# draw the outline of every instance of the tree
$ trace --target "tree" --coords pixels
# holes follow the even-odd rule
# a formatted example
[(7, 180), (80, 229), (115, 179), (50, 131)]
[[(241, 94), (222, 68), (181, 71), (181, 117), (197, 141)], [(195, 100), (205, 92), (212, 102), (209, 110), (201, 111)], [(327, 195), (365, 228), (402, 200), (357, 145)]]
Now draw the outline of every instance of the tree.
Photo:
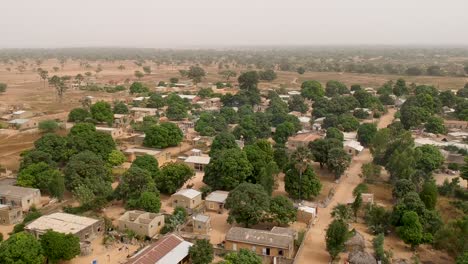
[(302, 178), (300, 174), (294, 163), (290, 163), (285, 169), (285, 189), (289, 196), (295, 199), (309, 199), (313, 196), (317, 196), (320, 192), (322, 185), (320, 181), (317, 177), (311, 166), (307, 165), (306, 169), (302, 172)]
[(124, 102), (119, 101), (114, 103), (113, 112), (115, 114), (128, 114), (129, 112), (129, 110), (127, 106)]
[(339, 253), (343, 251), (345, 247), (344, 243), (345, 243), (348, 237), (348, 231), (347, 224), (343, 220), (339, 220), (335, 219), (328, 227), (326, 233), (326, 247), (333, 262)]
[(48, 75), (48, 71), (41, 68), (38, 68), (38, 74), (43, 81), (44, 87), (45, 90), (46, 79), (47, 81)]
[(304, 81), (301, 85), (301, 96), (310, 100), (315, 100), (319, 98), (324, 96), (325, 92), (320, 82), (313, 80), (307, 80), (309, 81)]
[(247, 104), (254, 105), (260, 103), (260, 94), (257, 86), (259, 81), (259, 74), (255, 71), (250, 71), (241, 74), (238, 78), (239, 87), (241, 91), (233, 97), (237, 100), (244, 102), (241, 104)]
[(215, 136), (211, 145), (210, 152), (210, 156), (213, 157), (217, 156), (220, 152), (226, 149), (234, 149), (232, 148), (238, 149), (239, 147), (235, 139), (234, 135), (228, 132), (222, 132)]
[(336, 139), (340, 141), (343, 141), (344, 139), (344, 134), (338, 129), (334, 127), (329, 127), (326, 132), (326, 135), (325, 139)]
[(139, 80), (144, 77), (144, 73), (140, 72), (142, 71), (137, 70), (134, 72), (134, 76)]
[(309, 142), (308, 147), (311, 152), (313, 156), (314, 161), (319, 162), (321, 169), (328, 161), (328, 154), (331, 149), (336, 148), (342, 148), (343, 144), (340, 140), (336, 139), (318, 139), (311, 142)]
[(423, 229), (421, 224), (417, 213), (412, 211), (408, 211), (403, 214), (402, 221), (402, 226), (397, 227), (397, 233), (400, 237), (405, 243), (410, 245), (413, 250), (420, 244), (423, 242)]
[(430, 116), (425, 124), (425, 130), (430, 133), (439, 134), (445, 134), (446, 132), (446, 128), (445, 128), (443, 119), (435, 116)]
[(136, 166), (133, 166), (123, 174), (120, 179), (119, 185), (115, 191), (116, 196), (120, 199), (124, 200), (128, 200), (132, 198), (140, 197), (141, 193), (146, 191), (155, 192), (156, 190), (156, 186), (155, 182), (148, 171)]
[(179, 82), (179, 78), (175, 77), (173, 77), (169, 79), (171, 84), (174, 84)]
[(360, 125), (358, 130), (357, 132), (357, 136), (358, 140), (362, 145), (367, 146), (372, 142), (374, 137), (377, 132), (377, 128), (376, 124), (372, 123), (365, 123), (361, 125)]
[(163, 148), (169, 147), (176, 146), (182, 141), (183, 137), (183, 133), (177, 125), (173, 123), (166, 122), (159, 125), (152, 126), (145, 131), (145, 138), (143, 142), (143, 145), (148, 147)]
[(75, 108), (71, 110), (68, 116), (68, 122), (83, 122), (92, 117), (91, 116), (91, 115), (88, 110), (87, 110), (83, 108)]
[(45, 260), (41, 246), (40, 242), (32, 235), (24, 232), (20, 232), (12, 235), (9, 239), (5, 241), (0, 244), (0, 263), (11, 264), (43, 264)]
[(149, 91), (148, 87), (144, 86), (141, 82), (133, 82), (129, 89), (131, 95), (132, 94), (137, 94), (144, 93), (148, 93)]
[(264, 217), (269, 210), (270, 203), (268, 195), (261, 185), (248, 183), (241, 183), (229, 193), (225, 206), (229, 211), (228, 222), (232, 224), (234, 222), (245, 225), (245, 227), (259, 223)]
[(309, 107), (305, 104), (304, 99), (301, 95), (293, 95), (289, 101), (288, 100), (289, 110), (292, 111), (297, 111), (303, 113), (303, 114), (306, 113)]
[(220, 113), (224, 118), (228, 124), (237, 124), (239, 121), (239, 117), (236, 111), (231, 107), (226, 107), (226, 106), (221, 108)]
[(392, 193), (393, 197), (397, 199), (401, 199), (407, 195), (408, 193), (416, 191), (416, 187), (412, 181), (408, 179), (403, 179), (398, 179), (395, 184)]
[(406, 70), (406, 74), (412, 76), (417, 76), (422, 74), (422, 70), (420, 68), (416, 67), (410, 67)]
[(300, 66), (302, 67), (298, 67), (296, 71), (297, 71), (297, 73), (301, 75), (305, 73), (305, 71), (306, 71), (304, 67)]
[(5, 83), (0, 83), (0, 93), (4, 93), (5, 92), (7, 88), (7, 84)]
[(61, 199), (63, 198), (64, 190), (65, 192), (64, 178), (63, 174), (58, 170), (51, 167), (47, 163), (43, 162), (39, 162), (30, 165), (22, 169), (20, 173), (18, 174), (17, 185), (25, 187), (29, 187), (38, 188), (42, 191), (45, 191), (51, 194), (51, 196)]
[(220, 152), (219, 155), (212, 157), (209, 164), (205, 168), (205, 174), (203, 180), (203, 182), (215, 189), (231, 190), (235, 188), (249, 177), (252, 175), (253, 168), (248, 159), (246, 153), (237, 148), (232, 148), (230, 149), (226, 149)]
[(327, 97), (332, 97), (344, 94), (348, 94), (349, 92), (349, 91), (345, 84), (335, 80), (331, 80), (327, 82), (326, 85), (325, 93)]
[(252, 176), (246, 180), (249, 182), (254, 183), (262, 185), (268, 194), (272, 194), (275, 183), (274, 175), (278, 174), (278, 168), (273, 158), (273, 149), (270, 142), (266, 140), (257, 140), (254, 144), (248, 145), (243, 149), (247, 156), (247, 158), (253, 167)]
[(147, 107), (154, 108), (161, 108), (165, 106), (165, 102), (161, 95), (159, 94), (151, 94), (151, 95), (147, 102)]
[(115, 143), (111, 135), (103, 132), (96, 131), (95, 126), (89, 123), (79, 123), (74, 125), (69, 134), (67, 140), (68, 151), (71, 154), (79, 153), (86, 150), (91, 151), (95, 154), (99, 156), (102, 160), (107, 161), (109, 155), (111, 151), (115, 149)]
[(464, 164), (461, 168), (460, 171), (460, 175), (464, 180), (468, 180), (468, 158), (466, 155), (464, 159)]
[(170, 162), (172, 163), (167, 163), (162, 166), (160, 173), (156, 176), (155, 181), (159, 190), (163, 193), (168, 194), (172, 194), (174, 193), (183, 186), (185, 182), (193, 177), (195, 173), (191, 167), (184, 163), (176, 162)]
[(136, 167), (140, 168), (147, 171), (151, 176), (154, 179), (159, 173), (159, 165), (157, 159), (153, 156), (146, 154), (139, 156), (132, 162), (131, 168)]
[(118, 166), (122, 164), (126, 161), (126, 157), (125, 156), (121, 151), (117, 150), (112, 150), (110, 154), (109, 155), (107, 162), (112, 166)]
[(372, 232), (373, 234), (377, 234), (381, 233), (385, 234), (388, 233), (391, 223), (390, 218), (391, 220), (391, 212), (385, 210), (385, 208), (377, 205), (371, 205), (366, 212), (365, 217), (365, 221), (368, 227)]
[(66, 91), (68, 88), (65, 82), (66, 77), (60, 77), (56, 75), (54, 75), (54, 76), (48, 79), (49, 86), (50, 85), (51, 85), (55, 87), (56, 91), (60, 101), (62, 101), (63, 96)]
[(334, 174), (337, 179), (341, 176), (348, 167), (350, 164), (351, 157), (341, 148), (331, 148), (328, 153), (327, 166), (330, 171), (334, 173)]
[(27, 151), (21, 154), (22, 158), (20, 165), (19, 172), (20, 172), (25, 168), (31, 165), (38, 163), (43, 162), (47, 164), (51, 167), (55, 167), (57, 165), (56, 164), (53, 160), (51, 155), (50, 154), (43, 151), (32, 149), (34, 150)]
[(363, 200), (362, 201), (362, 196), (361, 192), (358, 192), (351, 206), (352, 209), (355, 217), (355, 219), (357, 219), (357, 215), (359, 210), (362, 206)]
[(127, 201), (127, 208), (132, 209), (136, 209), (143, 210), (147, 212), (155, 213), (159, 213), (160, 211), (161, 204), (159, 191), (155, 190), (151, 191), (144, 191), (136, 198), (132, 198)]
[(401, 78), (397, 80), (393, 88), (393, 94), (397, 95), (395, 96), (400, 96), (405, 95), (409, 93), (408, 86), (407, 88), (406, 83), (404, 79)]
[(277, 78), (277, 75), (273, 70), (269, 69), (270, 70), (262, 71), (258, 72), (260, 80), (263, 80), (271, 82)]
[(40, 239), (40, 243), (44, 252), (44, 254), (48, 260), (48, 263), (59, 263), (60, 261), (73, 259), (76, 256), (80, 254), (80, 242), (78, 237), (72, 234), (65, 234), (49, 230), (41, 236)]
[(61, 136), (54, 134), (48, 133), (50, 134), (46, 134), (39, 139), (34, 142), (35, 149), (49, 154), (55, 162), (59, 162), (67, 160), (70, 152), (69, 148), (67, 145), (67, 139)]
[(227, 82), (232, 77), (236, 77), (237, 75), (237, 73), (235, 71), (231, 70), (223, 70), (225, 71), (220, 71), (218, 74), (222, 76), (223, 76), (223, 77)]
[(189, 252), (190, 258), (193, 264), (209, 264), (213, 262), (214, 256), (213, 246), (211, 244), (209, 240), (203, 239), (197, 239), (194, 244), (194, 245), (189, 248)]
[(166, 115), (169, 119), (174, 120), (180, 120), (184, 119), (187, 115), (187, 108), (185, 104), (184, 100), (177, 95), (175, 94), (170, 94), (166, 99), (166, 103), (168, 106), (166, 113)]
[(268, 220), (276, 223), (279, 225), (286, 225), (296, 220), (297, 210), (291, 200), (290, 200), (284, 196), (276, 196), (270, 199), (270, 206)]
[(428, 210), (434, 210), (437, 202), (438, 194), (438, 190), (436, 185), (434, 181), (428, 181), (423, 184), (423, 186), (422, 191), (418, 194)]
[(423, 170), (424, 172), (429, 173), (439, 168), (444, 162), (444, 158), (440, 151), (436, 146), (430, 145), (423, 145), (415, 149), (416, 153), (416, 168), (419, 169)]
[(112, 180), (109, 169), (105, 165), (101, 158), (92, 152), (90, 151), (84, 151), (71, 157), (70, 160), (64, 170), (65, 180), (65, 184), (68, 190), (73, 191), (77, 186), (83, 185), (87, 187), (98, 197), (105, 197), (112, 192), (111, 184)]
[(345, 204), (337, 204), (332, 210), (331, 215), (333, 218), (347, 222), (350, 220), (351, 216), (351, 212), (349, 207)]
[(206, 73), (204, 69), (198, 66), (190, 66), (189, 70), (187, 72), (187, 77), (189, 78), (196, 84), (200, 83), (202, 80), (206, 75)]
[(108, 103), (103, 101), (99, 101), (92, 105), (90, 111), (93, 118), (94, 119), (99, 122), (104, 122), (110, 125), (112, 124), (114, 119), (113, 114), (111, 107), (112, 106)]
[(442, 106), (453, 107), (455, 106), (457, 102), (457, 98), (455, 94), (452, 91), (448, 90), (447, 91), (443, 91), (439, 94), (439, 98), (442, 104)]
[(222, 264), (262, 264), (262, 260), (260, 256), (257, 255), (252, 251), (245, 249), (241, 249), (237, 252), (232, 252), (226, 255), (225, 260)]
[(54, 120), (43, 120), (45, 121), (40, 121), (38, 127), (41, 131), (46, 133), (50, 133), (54, 132), (59, 129), (59, 124)]
[(143, 66), (143, 70), (145, 74), (150, 75), (152, 71), (151, 66)]
[(279, 125), (278, 125), (273, 136), (273, 140), (274, 139), (276, 143), (280, 144), (284, 144), (289, 140), (287, 139), (295, 133), (295, 129), (293, 124), (290, 122), (285, 122)]

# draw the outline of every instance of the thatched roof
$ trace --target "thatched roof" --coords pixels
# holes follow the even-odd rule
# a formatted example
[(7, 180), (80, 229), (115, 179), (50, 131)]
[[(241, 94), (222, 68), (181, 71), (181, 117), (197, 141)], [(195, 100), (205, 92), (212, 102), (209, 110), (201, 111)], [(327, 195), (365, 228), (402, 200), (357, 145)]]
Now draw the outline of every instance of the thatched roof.
[(353, 236), (346, 241), (345, 243), (346, 247), (359, 247), (363, 249), (365, 248), (365, 240), (363, 236), (358, 232), (356, 231), (354, 236)]
[(349, 263), (354, 264), (377, 264), (377, 262), (373, 255), (369, 253), (364, 251), (359, 251), (357, 250), (350, 253), (348, 259)]

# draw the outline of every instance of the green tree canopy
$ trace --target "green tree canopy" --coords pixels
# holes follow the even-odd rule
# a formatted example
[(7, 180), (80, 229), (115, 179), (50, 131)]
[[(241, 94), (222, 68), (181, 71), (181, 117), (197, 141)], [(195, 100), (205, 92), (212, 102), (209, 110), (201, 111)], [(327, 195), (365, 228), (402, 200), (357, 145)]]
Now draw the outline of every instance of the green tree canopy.
[(291, 198), (298, 199), (300, 198), (305, 199), (309, 199), (313, 196), (317, 196), (321, 191), (322, 185), (320, 181), (317, 177), (313, 169), (309, 164), (303, 172), (301, 178), (299, 171), (296, 167), (294, 163), (290, 163), (285, 169), (285, 189), (288, 193)]
[(200, 239), (202, 240), (196, 240), (194, 244), (194, 245), (189, 248), (189, 252), (190, 258), (193, 264), (209, 264), (213, 262), (214, 256), (213, 246), (211, 245), (210, 241), (205, 239)]
[(87, 109), (81, 108), (75, 108), (71, 110), (68, 116), (68, 121), (71, 122), (83, 122), (92, 117), (91, 116), (91, 115)]
[(72, 234), (64, 234), (60, 233), (50, 230), (40, 236), (40, 243), (42, 247), (44, 254), (50, 263), (59, 263), (59, 261), (70, 260), (79, 255), (81, 251), (80, 248), (80, 242), (78, 237)]
[(153, 179), (159, 174), (159, 165), (157, 159), (150, 155), (146, 154), (139, 156), (132, 162), (131, 168), (136, 167), (140, 168), (147, 171)]
[(228, 132), (222, 132), (215, 136), (211, 145), (210, 154), (211, 158), (219, 154), (218, 153), (226, 149), (237, 149), (239, 148), (236, 142), (234, 135)]
[(269, 210), (270, 203), (268, 195), (261, 185), (248, 183), (241, 183), (229, 193), (225, 206), (229, 211), (228, 222), (231, 223), (235, 222), (247, 226), (254, 225), (262, 221)]
[(39, 241), (32, 235), (24, 232), (20, 232), (12, 235), (9, 239), (1, 243), (0, 244), (0, 263), (9, 264), (44, 264), (45, 259), (41, 245)]
[(145, 138), (143, 142), (143, 145), (148, 147), (163, 148), (169, 147), (176, 146), (182, 141), (183, 137), (183, 133), (179, 127), (175, 123), (166, 122), (159, 125), (152, 126), (145, 132)]
[(338, 255), (341, 252), (346, 248), (344, 244), (348, 238), (348, 231), (347, 224), (342, 220), (338, 220), (334, 219), (330, 224), (327, 229), (326, 236), (326, 248), (329, 253), (332, 260), (334, 260)]
[(226, 255), (225, 260), (222, 264), (262, 264), (262, 260), (260, 256), (257, 255), (252, 251), (245, 249), (241, 249), (237, 252), (232, 252)]
[(104, 122), (110, 125), (113, 123), (113, 114), (111, 106), (109, 103), (103, 101), (99, 101), (92, 105), (90, 110), (92, 115), (93, 119), (99, 122)]
[(365, 123), (361, 125), (360, 125), (357, 132), (357, 136), (358, 140), (362, 145), (367, 146), (372, 142), (374, 137), (377, 132), (377, 128), (376, 124), (372, 123)]
[(193, 169), (184, 163), (176, 162), (170, 162), (172, 163), (167, 163), (162, 166), (159, 174), (156, 176), (155, 181), (158, 189), (163, 193), (168, 194), (172, 194), (182, 187), (185, 182), (194, 176), (194, 172)]
[(149, 91), (148, 87), (144, 86), (141, 82), (133, 82), (129, 89), (131, 94), (148, 93)]
[(312, 100), (316, 100), (316, 99), (324, 96), (325, 92), (320, 82), (319, 82), (315, 80), (307, 80), (309, 81), (304, 81), (301, 85), (301, 95), (305, 98)]
[(410, 245), (413, 249), (423, 242), (423, 229), (421, 224), (417, 213), (410, 211), (405, 212), (402, 218), (402, 226), (397, 227), (397, 233), (404, 242)]
[(127, 106), (124, 102), (119, 101), (114, 103), (113, 112), (115, 114), (128, 114), (129, 112), (129, 110)]
[(276, 196), (270, 199), (270, 206), (268, 220), (276, 223), (280, 225), (286, 225), (292, 222), (296, 221), (297, 214), (297, 210), (291, 200), (290, 200), (284, 196)]

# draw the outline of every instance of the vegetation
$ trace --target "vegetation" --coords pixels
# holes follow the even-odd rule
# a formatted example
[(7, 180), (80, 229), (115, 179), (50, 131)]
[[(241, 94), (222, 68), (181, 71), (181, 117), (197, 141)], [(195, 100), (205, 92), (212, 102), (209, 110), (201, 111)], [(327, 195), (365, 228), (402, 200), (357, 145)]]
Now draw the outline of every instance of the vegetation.
[(213, 261), (214, 257), (213, 247), (210, 242), (211, 241), (204, 239), (200, 239), (202, 240), (196, 240), (193, 246), (190, 247), (189, 251), (189, 255), (191, 260), (193, 264), (209, 264)]

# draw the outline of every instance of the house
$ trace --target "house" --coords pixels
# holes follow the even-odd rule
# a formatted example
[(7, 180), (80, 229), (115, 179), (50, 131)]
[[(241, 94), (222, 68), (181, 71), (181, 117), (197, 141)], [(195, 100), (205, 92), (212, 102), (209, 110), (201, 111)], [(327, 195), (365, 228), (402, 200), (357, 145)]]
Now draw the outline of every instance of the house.
[(14, 112), (13, 112), (11, 116), (12, 119), (26, 119), (32, 117), (33, 117), (33, 113), (30, 111), (19, 110)]
[(0, 185), (0, 204), (2, 204), (21, 207), (23, 211), (29, 211), (31, 207), (39, 208), (42, 206), (41, 201), (41, 194), (39, 189), (23, 187), (7, 185)]
[(54, 214), (46, 215), (42, 216), (32, 222), (25, 227), (25, 231), (29, 232), (38, 238), (43, 234), (49, 230), (65, 234), (72, 234), (78, 237), (82, 241), (89, 241), (93, 239), (104, 232), (104, 222), (101, 218), (100, 220), (71, 214), (63, 213), (52, 213)]
[(325, 117), (322, 117), (314, 119), (312, 126), (312, 130), (315, 131), (320, 131), (322, 128), (323, 123), (325, 119)]
[(373, 204), (374, 202), (374, 194), (372, 193), (362, 193), (361, 196), (362, 200), (364, 204)]
[(366, 87), (368, 88), (364, 88), (365, 91), (373, 95), (374, 96), (378, 95), (377, 94), (377, 92), (374, 88), (370, 87)]
[(210, 157), (208, 156), (189, 156), (184, 162), (186, 163), (195, 170), (198, 171), (204, 171), (205, 166), (209, 164), (210, 160)]
[(217, 190), (218, 191), (211, 192), (205, 199), (205, 205), (206, 209), (212, 211), (216, 211), (220, 213), (222, 213), (223, 209), (224, 209), (224, 205), (229, 194), (229, 193), (230, 192)]
[(126, 114), (114, 114), (114, 124), (119, 126), (128, 125), (130, 120), (128, 115)]
[(310, 117), (302, 116), (298, 118), (303, 129), (310, 129), (311, 127), (311, 122), (310, 124), (311, 119)]
[(233, 227), (226, 233), (225, 244), (225, 249), (233, 251), (237, 251), (241, 249), (246, 249), (255, 252), (256, 254), (274, 257), (282, 257), (290, 259), (294, 257), (294, 236), (281, 230), (271, 231), (253, 229), (238, 227)]
[(175, 193), (171, 196), (172, 206), (175, 207), (179, 206), (185, 208), (189, 209), (193, 209), (201, 205), (202, 203), (202, 193), (196, 190), (192, 189), (182, 189)]
[(308, 143), (320, 138), (321, 138), (321, 136), (316, 134), (310, 133), (301, 133), (303, 134), (298, 134), (289, 138), (287, 144), (289, 148), (294, 149), (298, 148), (299, 147), (307, 147)]
[(170, 234), (162, 238), (156, 242), (144, 248), (129, 259), (125, 264), (185, 264), (189, 263), (189, 249), (193, 244), (184, 240), (180, 237), (174, 234)]
[(211, 228), (211, 217), (207, 215), (199, 214), (197, 214), (192, 217), (193, 229), (193, 233), (200, 234), (208, 234)]
[(165, 223), (165, 218), (163, 214), (150, 213), (143, 211), (134, 210), (125, 212), (118, 220), (118, 229), (121, 231), (130, 230), (134, 232), (138, 235), (142, 237), (153, 237), (158, 234), (161, 229)]
[(292, 96), (297, 95), (301, 95), (301, 92), (299, 91), (290, 91), (289, 90), (288, 95)]
[(133, 114), (134, 118), (142, 118), (148, 116), (155, 116), (157, 112), (157, 109), (155, 108), (134, 107), (133, 107), (129, 111)]
[(110, 134), (114, 140), (115, 139), (121, 137), (124, 135), (124, 132), (122, 128), (103, 127), (96, 127), (96, 131), (102, 132), (108, 134)]
[(452, 120), (444, 120), (444, 126), (449, 129), (459, 129), (463, 131), (468, 131), (468, 121)]
[(365, 247), (365, 240), (363, 236), (358, 232), (356, 231), (354, 235), (345, 242), (345, 245), (346, 251), (350, 252), (357, 251), (364, 251)]
[(314, 207), (303, 205), (302, 205), (298, 207), (297, 214), (297, 220), (298, 222), (302, 222), (308, 224), (316, 218), (318, 213), (318, 207)]
[(343, 136), (345, 141), (350, 140), (356, 140), (357, 138), (357, 132), (343, 132)]
[(346, 152), (347, 153), (352, 156), (358, 155), (364, 148), (360, 143), (360, 142), (353, 140), (348, 140), (343, 142), (343, 147)]
[(195, 148), (194, 148), (190, 150), (185, 153), (185, 155), (192, 156), (201, 156), (202, 152), (202, 150)]
[(159, 159), (163, 157), (161, 151), (156, 149), (144, 148), (134, 147), (136, 148), (130, 148), (123, 151), (125, 155), (126, 155), (129, 162), (133, 162), (136, 158), (136, 157), (145, 155), (146, 154), (155, 157), (160, 163), (160, 160)]
[(25, 130), (35, 128), (39, 125), (38, 124), (37, 120), (25, 119), (14, 119), (10, 121), (8, 121), (8, 123), (10, 128), (12, 128), (20, 130)]
[(12, 225), (20, 223), (23, 219), (23, 215), (22, 208), (20, 207), (12, 207), (14, 206), (0, 204), (0, 225)]

